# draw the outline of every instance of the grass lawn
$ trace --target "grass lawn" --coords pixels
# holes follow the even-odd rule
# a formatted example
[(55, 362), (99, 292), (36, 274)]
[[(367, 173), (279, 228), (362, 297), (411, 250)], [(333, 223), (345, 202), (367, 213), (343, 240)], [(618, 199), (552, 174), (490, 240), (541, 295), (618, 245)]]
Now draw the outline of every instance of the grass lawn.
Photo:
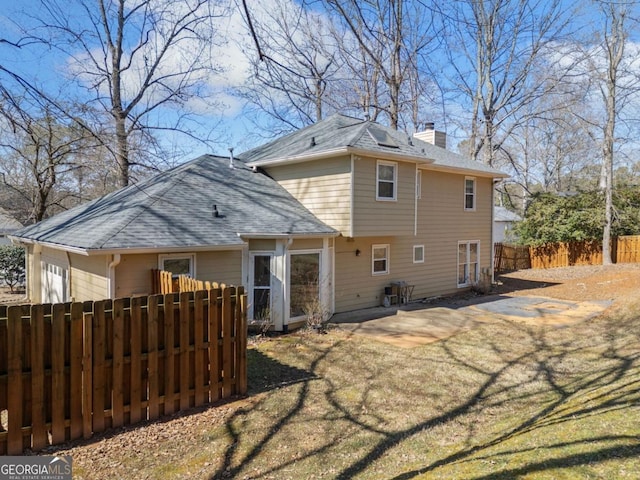
[(249, 351), (250, 397), (229, 408), (220, 420), (207, 425), (184, 448), (175, 437), (154, 446), (156, 457), (167, 451), (181, 452), (172, 463), (146, 463), (143, 473), (149, 478), (247, 478), (302, 479), (326, 478), (399, 479), (424, 478), (463, 479), (511, 479), (516, 478), (557, 479), (596, 478), (611, 479), (640, 479), (640, 321), (637, 308), (630, 312), (619, 312), (567, 328), (532, 327), (508, 323), (485, 325), (437, 343), (410, 349), (396, 347), (332, 329), (328, 334), (292, 334), (253, 344)]

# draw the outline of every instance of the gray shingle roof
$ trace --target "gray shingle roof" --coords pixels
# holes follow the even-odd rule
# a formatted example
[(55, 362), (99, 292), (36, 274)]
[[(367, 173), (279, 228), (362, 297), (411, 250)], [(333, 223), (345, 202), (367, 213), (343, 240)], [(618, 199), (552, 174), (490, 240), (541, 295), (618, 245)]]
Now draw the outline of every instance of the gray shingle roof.
[[(467, 172), (499, 177), (507, 176), (503, 172), (455, 153), (377, 123), (354, 118), (339, 114), (335, 114), (315, 124), (243, 153), (237, 157), (250, 165), (266, 166), (273, 163), (285, 161), (300, 161), (313, 156), (351, 150), (355, 151), (368, 152), (373, 155), (388, 156), (402, 156), (420, 163), (431, 164), (432, 168), (462, 170)], [(383, 135), (396, 145), (390, 146), (387, 141), (379, 142), (374, 138)]]
[[(20, 238), (88, 250), (98, 250), (183, 248), (242, 245), (239, 234), (256, 235), (333, 235), (337, 232), (317, 219), (282, 187), (262, 173), (256, 173), (239, 162), (235, 162), (235, 168), (230, 168), (228, 158), (205, 155), (173, 169), (80, 206), (18, 231), (14, 235)], [(219, 218), (213, 215), (214, 204), (220, 213)]]

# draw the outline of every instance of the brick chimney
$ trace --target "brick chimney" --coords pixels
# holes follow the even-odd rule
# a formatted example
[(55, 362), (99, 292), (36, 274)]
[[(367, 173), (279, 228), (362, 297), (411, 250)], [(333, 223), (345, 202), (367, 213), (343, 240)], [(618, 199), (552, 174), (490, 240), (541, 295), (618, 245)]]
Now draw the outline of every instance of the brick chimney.
[(418, 139), (432, 144), (441, 148), (446, 149), (446, 133), (441, 131), (436, 131), (435, 127), (433, 122), (425, 124), (426, 129), (423, 131), (414, 133), (413, 136)]

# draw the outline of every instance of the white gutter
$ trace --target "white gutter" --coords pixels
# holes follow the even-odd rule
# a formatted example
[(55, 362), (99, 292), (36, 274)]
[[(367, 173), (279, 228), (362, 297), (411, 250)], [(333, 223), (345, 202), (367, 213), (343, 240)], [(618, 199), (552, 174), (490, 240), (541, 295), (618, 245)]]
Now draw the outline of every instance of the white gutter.
[(44, 242), (22, 237), (10, 237), (13, 243), (28, 245), (38, 245), (41, 247), (45, 247), (86, 256), (99, 255), (132, 254), (161, 253), (176, 253), (217, 250), (221, 251), (232, 250), (241, 250), (244, 244), (218, 245), (183, 246), (163, 247), (153, 246), (147, 247), (98, 249), (89, 249), (48, 242)]
[(116, 291), (115, 284), (116, 277), (115, 276), (115, 268), (120, 264), (121, 260), (121, 254), (114, 254), (112, 260), (108, 266), (108, 279), (109, 283), (108, 288), (108, 298), (113, 299), (116, 295), (115, 296)]
[(413, 155), (401, 154), (392, 151), (386, 152), (380, 152), (346, 146), (333, 149), (284, 157), (247, 162), (246, 165), (250, 167), (267, 167), (295, 163), (299, 163), (343, 155), (351, 154), (356, 155), (372, 157), (376, 157), (429, 164), (434, 162), (434, 160)]
[(340, 235), (340, 232), (336, 232), (330, 233), (319, 233), (297, 234), (284, 234), (262, 233), (238, 233), (238, 236), (242, 238), (253, 239), (297, 239), (302, 239), (324, 237), (336, 237)]

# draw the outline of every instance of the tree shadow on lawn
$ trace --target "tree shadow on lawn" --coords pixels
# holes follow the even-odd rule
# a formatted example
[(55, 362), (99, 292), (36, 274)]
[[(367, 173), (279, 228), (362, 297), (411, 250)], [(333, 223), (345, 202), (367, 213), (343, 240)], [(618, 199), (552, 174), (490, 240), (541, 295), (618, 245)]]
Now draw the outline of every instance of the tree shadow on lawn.
[[(371, 467), (433, 429), (466, 428), (466, 439), (443, 448), (430, 442), (417, 467), (415, 461), (405, 470), (401, 464), (386, 478), (403, 479), (442, 474), (441, 468), (469, 469), (461, 478), (488, 479), (504, 479), (532, 473), (570, 467), (594, 465), (613, 459), (635, 458), (640, 452), (640, 431), (601, 434), (584, 430), (572, 440), (562, 441), (551, 428), (572, 430), (578, 423), (617, 411), (621, 414), (640, 401), (640, 353), (638, 349), (638, 327), (634, 318), (626, 319), (600, 319), (582, 339), (580, 326), (570, 329), (539, 328), (508, 322), (492, 332), (489, 326), (476, 329), (474, 339), (466, 334), (450, 338), (425, 349), (439, 358), (440, 367), (469, 372), (475, 381), (457, 401), (450, 401), (437, 413), (419, 418), (403, 428), (394, 428), (383, 420), (387, 412), (380, 411), (367, 419), (359, 414), (359, 407), (365, 408), (378, 372), (374, 365), (354, 365), (353, 370), (361, 369), (371, 379), (361, 387), (361, 405), (354, 405), (337, 393), (341, 387), (339, 381), (326, 375), (326, 362), (335, 362), (334, 352), (345, 357), (350, 348), (348, 336), (326, 348), (318, 348), (308, 368), (302, 369), (287, 366), (258, 352), (252, 353), (253, 360), (265, 363), (256, 375), (261, 381), (255, 391), (266, 392), (282, 383), (301, 382), (288, 407), (262, 431), (252, 430), (252, 439), (242, 429), (247, 416), (264, 407), (263, 400), (236, 412), (225, 424), (229, 439), (222, 464), (211, 478), (233, 478), (251, 470), (265, 476), (284, 474), (298, 462), (336, 452), (348, 447), (326, 437), (321, 445), (294, 458), (284, 456), (260, 470), (253, 463), (263, 451), (276, 448), (287, 437), (274, 440), (285, 429), (304, 421), (303, 407), (308, 399), (312, 382), (323, 382), (325, 401), (333, 417), (348, 424), (356, 434), (366, 432), (375, 436), (375, 441), (368, 442), (353, 460), (335, 464), (336, 474), (331, 478), (348, 479), (373, 473)], [(525, 406), (514, 421), (500, 428), (491, 428), (479, 436), (472, 418), (482, 414), (491, 415), (501, 408), (517, 411), (521, 403)], [(463, 343), (475, 345), (498, 361), (483, 361), (470, 350), (462, 348)], [(534, 434), (544, 439), (541, 444), (532, 446)], [(251, 447), (239, 449), (240, 444)], [(421, 355), (413, 355), (415, 362)]]

